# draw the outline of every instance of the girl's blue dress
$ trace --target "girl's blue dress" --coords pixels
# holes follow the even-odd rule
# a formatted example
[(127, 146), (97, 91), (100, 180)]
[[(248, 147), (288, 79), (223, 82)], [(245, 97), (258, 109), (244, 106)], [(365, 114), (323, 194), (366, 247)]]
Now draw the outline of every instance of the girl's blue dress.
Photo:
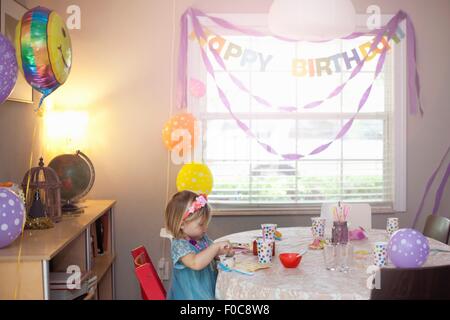
[(205, 235), (197, 244), (201, 249), (201, 250), (192, 244), (188, 240), (182, 239), (173, 239), (171, 247), (171, 254), (173, 262), (172, 284), (167, 298), (173, 300), (211, 300), (215, 299), (215, 290), (217, 274), (214, 259), (209, 265), (203, 269), (198, 271), (190, 269), (182, 263), (181, 258), (191, 253), (195, 253), (196, 254), (200, 252), (213, 242)]

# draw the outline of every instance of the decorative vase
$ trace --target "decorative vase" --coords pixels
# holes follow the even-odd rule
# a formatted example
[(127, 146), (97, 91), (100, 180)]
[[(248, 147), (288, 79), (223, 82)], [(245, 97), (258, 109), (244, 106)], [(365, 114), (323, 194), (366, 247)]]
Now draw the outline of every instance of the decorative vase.
[(348, 243), (348, 229), (347, 222), (345, 221), (343, 222), (335, 221), (333, 222), (332, 233), (332, 243), (335, 244), (344, 244)]

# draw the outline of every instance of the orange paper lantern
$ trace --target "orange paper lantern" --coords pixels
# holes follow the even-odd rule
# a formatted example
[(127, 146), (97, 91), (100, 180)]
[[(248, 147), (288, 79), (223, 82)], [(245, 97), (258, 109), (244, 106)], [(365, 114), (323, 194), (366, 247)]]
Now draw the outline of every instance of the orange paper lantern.
[[(162, 138), (164, 143), (168, 150), (171, 150), (183, 140), (189, 138), (184, 134), (189, 133), (190, 137), (190, 145), (193, 150), (196, 138), (195, 135), (196, 121), (195, 117), (191, 114), (187, 113), (182, 113), (174, 116), (165, 124), (162, 133)], [(177, 130), (181, 131), (177, 133), (177, 137), (173, 140), (172, 134)]]

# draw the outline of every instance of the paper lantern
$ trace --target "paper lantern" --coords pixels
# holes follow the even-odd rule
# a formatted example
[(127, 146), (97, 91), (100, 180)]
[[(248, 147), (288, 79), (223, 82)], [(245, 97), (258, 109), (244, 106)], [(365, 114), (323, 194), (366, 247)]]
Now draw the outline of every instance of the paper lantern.
[(176, 182), (177, 187), (178, 191), (188, 190), (192, 191), (196, 193), (210, 194), (212, 190), (213, 186), (213, 177), (211, 172), (209, 168), (205, 164), (197, 163), (192, 163), (184, 165), (178, 174)]
[[(185, 138), (190, 138), (190, 142), (189, 144), (193, 151), (196, 137), (195, 135), (196, 129), (196, 121), (195, 117), (191, 114), (187, 113), (182, 113), (174, 116), (165, 124), (162, 133), (162, 138), (165, 145), (168, 150), (171, 150), (177, 145)], [(186, 136), (188, 133), (190, 137)], [(177, 132), (175, 131), (180, 130)]]
[(349, 35), (354, 32), (356, 24), (356, 13), (351, 0), (274, 0), (270, 9), (268, 19), (268, 23), (270, 31), (275, 34), (281, 36), (294, 39), (310, 41), (315, 41), (333, 39)]
[(26, 194), (26, 201), (27, 219), (25, 227), (28, 229), (46, 229), (52, 227), (54, 222), (56, 223), (62, 221), (61, 200), (61, 183), (57, 174), (52, 168), (44, 166), (43, 158), (40, 158), (39, 165), (30, 169), (26, 172), (22, 181), (22, 187)]

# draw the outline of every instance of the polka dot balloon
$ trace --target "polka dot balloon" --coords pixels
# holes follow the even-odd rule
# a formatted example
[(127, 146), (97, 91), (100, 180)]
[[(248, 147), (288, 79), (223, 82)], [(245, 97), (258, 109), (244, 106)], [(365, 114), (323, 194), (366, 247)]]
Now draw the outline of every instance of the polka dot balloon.
[(25, 216), (25, 210), (24, 205), (22, 201), (18, 195), (6, 188), (0, 188), (0, 248), (3, 248), (9, 245), (17, 239), (21, 233)]
[(213, 186), (213, 177), (211, 172), (209, 168), (205, 164), (197, 163), (190, 163), (183, 166), (178, 174), (176, 182), (177, 187), (178, 191), (189, 190), (201, 194), (201, 193), (209, 195), (211, 193)]
[(389, 258), (394, 265), (399, 268), (414, 268), (422, 266), (427, 259), (429, 252), (429, 246), (428, 239), (423, 234), (416, 230), (412, 229), (400, 229), (393, 234), (388, 245), (388, 254)]
[(18, 70), (18, 65), (16, 59), (14, 46), (12, 44), (6, 37), (0, 34), (0, 104), (2, 104), (9, 96), (13, 90), (17, 80)]
[[(168, 150), (173, 150), (176, 145), (180, 144), (183, 140), (183, 138), (187, 139), (190, 138), (190, 142), (188, 143), (193, 151), (195, 146), (196, 136), (196, 121), (195, 117), (191, 114), (187, 113), (182, 113), (174, 116), (166, 122), (162, 131), (162, 139), (165, 145)], [(191, 137), (186, 136), (187, 132)]]

